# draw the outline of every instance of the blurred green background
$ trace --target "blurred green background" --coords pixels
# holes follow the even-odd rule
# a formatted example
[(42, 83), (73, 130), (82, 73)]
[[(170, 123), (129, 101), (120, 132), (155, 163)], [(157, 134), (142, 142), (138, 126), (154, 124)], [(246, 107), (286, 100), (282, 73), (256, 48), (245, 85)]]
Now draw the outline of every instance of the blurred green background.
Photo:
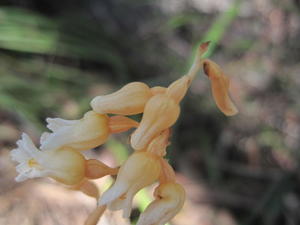
[[(226, 118), (216, 107), (211, 96), (209, 82), (201, 71), (181, 105), (182, 112), (179, 120), (173, 129), (172, 143), (168, 149), (168, 156), (178, 175), (178, 180), (187, 189), (187, 201), (184, 208), (171, 224), (176, 225), (300, 225), (300, 174), (299, 170), (300, 120), (300, 0), (214, 0), (160, 0), (155, 1), (145, 0), (2, 0), (0, 4), (0, 224), (6, 225), (25, 224), (57, 225), (64, 224), (81, 224), (95, 203), (76, 193), (70, 193), (46, 180), (30, 181), (18, 184), (14, 182), (15, 171), (8, 152), (13, 149), (22, 132), (27, 132), (37, 142), (41, 132), (45, 130), (45, 117), (59, 117), (67, 119), (78, 119), (89, 109), (89, 102), (95, 96), (109, 93), (132, 81), (141, 81), (153, 86), (166, 86), (186, 72), (192, 60), (194, 49), (203, 41), (212, 40), (212, 45), (207, 55), (222, 67), (231, 80), (231, 94), (240, 111), (237, 116)], [(98, 158), (109, 161), (115, 159), (122, 161), (130, 148), (127, 139), (130, 132), (123, 135), (117, 135), (106, 145), (86, 153), (87, 157)], [(112, 218), (115, 214), (110, 214), (100, 224), (129, 224)], [(142, 196), (138, 202), (141, 207), (146, 197)], [(137, 209), (132, 218), (133, 222), (139, 213)]]

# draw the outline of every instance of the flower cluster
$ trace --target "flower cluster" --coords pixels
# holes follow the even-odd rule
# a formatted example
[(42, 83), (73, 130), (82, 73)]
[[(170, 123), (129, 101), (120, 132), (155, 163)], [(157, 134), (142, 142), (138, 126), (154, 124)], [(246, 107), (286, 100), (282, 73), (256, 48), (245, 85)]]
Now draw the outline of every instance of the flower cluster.
[[(15, 178), (18, 182), (37, 177), (50, 177), (59, 182), (81, 190), (87, 194), (98, 199), (98, 206), (87, 219), (86, 224), (96, 224), (106, 208), (113, 210), (123, 210), (123, 217), (128, 218), (131, 212), (133, 198), (139, 190), (156, 182), (159, 182), (154, 192), (154, 201), (142, 212), (138, 221), (137, 225), (165, 224), (177, 214), (184, 204), (185, 192), (182, 186), (176, 182), (175, 174), (165, 157), (170, 135), (170, 129), (179, 117), (180, 111), (180, 104), (197, 72), (202, 68), (211, 82), (212, 93), (217, 105), (222, 112), (229, 116), (236, 114), (237, 110), (228, 95), (229, 81), (217, 64), (210, 60), (201, 58), (208, 48), (209, 42), (200, 45), (194, 62), (188, 73), (172, 83), (167, 87), (156, 86), (151, 88), (142, 82), (131, 82), (112, 94), (95, 97), (91, 102), (92, 110), (87, 112), (81, 120), (66, 120), (58, 118), (47, 118), (47, 127), (52, 132), (46, 132), (41, 135), (39, 148), (37, 148), (25, 133), (17, 143), (18, 147), (11, 151), (11, 158), (19, 163), (16, 168), (19, 175)], [(127, 131), (132, 128), (136, 128), (129, 139), (134, 152), (119, 168), (111, 168), (96, 159), (85, 159), (81, 152), (101, 145), (106, 142), (111, 134)], [(97, 189), (90, 180), (100, 178), (107, 175), (118, 175), (113, 185), (99, 197)], [(137, 122), (125, 116), (143, 113), (141, 121)]]

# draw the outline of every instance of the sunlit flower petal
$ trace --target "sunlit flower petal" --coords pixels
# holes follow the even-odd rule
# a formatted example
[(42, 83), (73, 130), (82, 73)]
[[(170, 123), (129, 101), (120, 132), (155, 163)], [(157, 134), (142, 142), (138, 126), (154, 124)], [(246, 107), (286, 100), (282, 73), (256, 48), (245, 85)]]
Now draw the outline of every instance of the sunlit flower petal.
[(163, 225), (173, 218), (181, 209), (183, 206), (185, 198), (185, 192), (181, 185), (176, 183), (170, 182), (161, 184), (157, 187), (155, 191), (155, 195), (156, 199), (147, 207), (145, 211), (141, 213), (140, 217), (136, 225)]
[(107, 139), (109, 135), (108, 116), (90, 111), (85, 114), (83, 118), (79, 120), (72, 120), (70, 121), (57, 118), (54, 119), (50, 118), (47, 119), (48, 125), (47, 127), (53, 131), (53, 133), (44, 133), (41, 138), (41, 150), (54, 150), (63, 147), (69, 147), (78, 150), (86, 150), (100, 145), (104, 143)]
[(145, 84), (141, 82), (133, 82), (126, 85), (119, 90), (111, 94), (102, 96), (98, 96), (94, 98), (91, 102), (91, 106), (95, 112), (103, 114), (111, 113), (109, 114), (130, 115), (137, 114), (143, 112), (146, 103), (152, 95), (150, 88)]

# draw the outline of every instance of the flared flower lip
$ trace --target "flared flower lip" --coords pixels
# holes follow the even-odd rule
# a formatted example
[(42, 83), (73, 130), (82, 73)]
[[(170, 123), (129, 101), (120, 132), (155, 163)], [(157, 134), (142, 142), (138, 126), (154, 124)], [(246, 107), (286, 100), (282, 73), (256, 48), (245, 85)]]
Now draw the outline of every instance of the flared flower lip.
[(47, 176), (49, 173), (49, 171), (42, 168), (39, 164), (39, 162), (43, 162), (45, 160), (43, 155), (41, 151), (35, 147), (35, 146), (29, 136), (25, 133), (23, 133), (20, 140), (18, 141), (17, 142), (17, 148), (12, 150), (10, 153), (11, 159), (19, 163), (20, 164), (16, 166), (16, 169), (19, 174), (15, 179), (18, 183), (19, 182), (23, 181), (29, 178), (33, 178)]

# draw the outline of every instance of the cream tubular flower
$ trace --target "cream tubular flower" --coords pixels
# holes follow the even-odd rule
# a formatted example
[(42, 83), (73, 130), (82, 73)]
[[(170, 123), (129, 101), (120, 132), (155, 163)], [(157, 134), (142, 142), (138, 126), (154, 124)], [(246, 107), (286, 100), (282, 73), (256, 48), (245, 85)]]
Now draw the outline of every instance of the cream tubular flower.
[(121, 167), (118, 174), (115, 182), (112, 187), (105, 192), (103, 194), (100, 198), (98, 203), (101, 207), (101, 205), (108, 205), (108, 209), (115, 210), (123, 209), (123, 217), (129, 217), (131, 210), (132, 200), (135, 194), (141, 189), (155, 182), (158, 178), (161, 171), (161, 167), (159, 157), (151, 153), (147, 152), (136, 152), (130, 156)]
[(48, 125), (47, 126), (53, 133), (44, 133), (41, 138), (41, 150), (54, 150), (63, 147), (69, 147), (76, 150), (85, 150), (93, 148), (102, 144), (106, 141), (109, 135), (109, 120), (108, 116), (91, 111), (85, 113), (83, 118), (79, 120), (65, 120), (58, 118), (47, 118)]
[(163, 183), (159, 185), (156, 189), (154, 194), (156, 199), (152, 202), (140, 216), (137, 225), (163, 225), (173, 218), (182, 208), (185, 200), (185, 192), (181, 185), (177, 183), (171, 182)]
[(217, 64), (210, 60), (206, 59), (203, 63), (203, 68), (206, 75), (207, 75), (211, 82), (211, 88), (214, 99), (218, 107), (224, 114), (228, 116), (232, 116), (238, 113), (238, 110), (232, 101), (229, 96), (229, 88), (230, 82), (228, 77), (223, 73), (221, 69)]
[(15, 168), (19, 174), (16, 178), (16, 182), (20, 182), (30, 178), (43, 177), (48, 176), (56, 180), (65, 184), (71, 185), (79, 183), (83, 179), (85, 175), (85, 160), (83, 156), (78, 152), (70, 149), (64, 148), (53, 151), (42, 151), (35, 147), (32, 141), (27, 134), (23, 133), (22, 139), (17, 142), (18, 147), (10, 152), (12, 160), (16, 161), (20, 164)]
[(110, 113), (108, 114), (128, 115), (132, 115), (142, 113), (144, 109), (146, 103), (152, 95), (150, 88), (145, 84), (141, 82), (133, 82), (126, 85), (119, 90), (111, 94), (102, 96), (98, 96), (94, 98), (91, 102), (91, 106), (95, 112), (103, 114)]
[(180, 108), (178, 104), (171, 98), (165, 94), (157, 94), (150, 99), (146, 104), (143, 116), (139, 126), (134, 132), (131, 137), (131, 146), (136, 150), (145, 149), (152, 139), (160, 134), (164, 130), (168, 128), (174, 124), (178, 118), (180, 113)]

